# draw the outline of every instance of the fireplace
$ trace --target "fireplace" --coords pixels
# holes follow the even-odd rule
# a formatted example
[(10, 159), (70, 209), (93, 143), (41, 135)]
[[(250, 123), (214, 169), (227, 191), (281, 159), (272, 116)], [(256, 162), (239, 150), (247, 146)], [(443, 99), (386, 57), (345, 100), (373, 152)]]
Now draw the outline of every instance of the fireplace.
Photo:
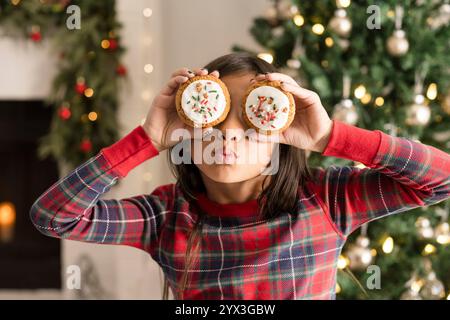
[(41, 101), (0, 101), (0, 210), (3, 210), (3, 225), (0, 231), (0, 290), (7, 289), (61, 289), (61, 273), (60, 240), (46, 237), (42, 235), (33, 227), (29, 218), (29, 211), (34, 201), (59, 178), (57, 164), (54, 160), (40, 160), (37, 155), (37, 149), (39, 138), (46, 134), (49, 129), (51, 117), (51, 109)]

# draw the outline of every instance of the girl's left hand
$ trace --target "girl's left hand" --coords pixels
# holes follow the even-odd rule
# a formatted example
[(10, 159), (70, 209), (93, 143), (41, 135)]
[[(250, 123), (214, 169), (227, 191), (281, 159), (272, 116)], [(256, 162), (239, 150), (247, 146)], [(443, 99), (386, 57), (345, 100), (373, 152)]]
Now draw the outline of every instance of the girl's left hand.
[(332, 121), (329, 117), (326, 110), (322, 105), (320, 98), (317, 93), (300, 87), (294, 79), (284, 74), (278, 73), (269, 73), (267, 74), (257, 75), (255, 81), (261, 81), (265, 80), (282, 82), (282, 88), (293, 95), (296, 106), (295, 116), (289, 128), (284, 131), (280, 136), (280, 143), (291, 145), (301, 149), (314, 151), (322, 153), (328, 143), (332, 129)]

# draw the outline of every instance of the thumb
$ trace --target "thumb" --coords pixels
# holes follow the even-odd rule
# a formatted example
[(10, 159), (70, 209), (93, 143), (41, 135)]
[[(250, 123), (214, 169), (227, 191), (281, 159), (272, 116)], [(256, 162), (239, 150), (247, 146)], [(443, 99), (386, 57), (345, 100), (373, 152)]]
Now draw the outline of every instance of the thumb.
[(302, 110), (318, 103), (320, 104), (320, 98), (316, 92), (300, 87), (301, 86), (291, 84), (286, 82), (282, 82), (281, 85), (282, 89), (293, 94), (294, 98), (298, 101), (300, 105), (296, 107), (300, 107)]

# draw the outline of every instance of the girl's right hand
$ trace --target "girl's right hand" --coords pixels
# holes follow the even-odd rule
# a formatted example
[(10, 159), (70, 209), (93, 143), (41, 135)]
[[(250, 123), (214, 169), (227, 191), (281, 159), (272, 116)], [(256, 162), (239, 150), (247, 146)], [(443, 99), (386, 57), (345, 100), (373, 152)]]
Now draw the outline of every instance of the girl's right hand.
[[(192, 138), (194, 132), (193, 128), (184, 123), (180, 118), (176, 110), (175, 101), (176, 93), (180, 85), (197, 75), (207, 75), (208, 71), (204, 69), (195, 69), (191, 71), (185, 67), (174, 72), (166, 85), (154, 99), (148, 113), (145, 121), (142, 126), (152, 141), (153, 144), (160, 152), (180, 142), (179, 140), (171, 140), (170, 138), (173, 131), (177, 129), (182, 129), (187, 130)], [(211, 72), (212, 76), (220, 77), (218, 71)]]

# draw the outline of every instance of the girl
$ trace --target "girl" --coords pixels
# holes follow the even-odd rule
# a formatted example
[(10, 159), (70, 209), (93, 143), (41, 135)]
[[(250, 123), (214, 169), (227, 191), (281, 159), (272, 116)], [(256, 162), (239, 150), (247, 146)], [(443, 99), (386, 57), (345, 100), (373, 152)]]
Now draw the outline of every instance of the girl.
[[(362, 224), (385, 216), (442, 201), (450, 196), (450, 156), (438, 149), (405, 138), (393, 137), (378, 130), (371, 131), (330, 119), (317, 94), (300, 87), (292, 78), (277, 72), (271, 64), (249, 54), (235, 53), (217, 58), (201, 70), (178, 69), (152, 103), (145, 123), (80, 166), (45, 192), (32, 206), (30, 214), (32, 222), (44, 235), (80, 241), (133, 246), (146, 251), (162, 267), (166, 279), (165, 298), (170, 287), (176, 299), (335, 299), (337, 260), (347, 237)], [(192, 76), (208, 74), (209, 69), (227, 85), (231, 98), (231, 110), (225, 121), (215, 128), (224, 133), (223, 156), (229, 159), (226, 164), (172, 164), (177, 183), (160, 186), (151, 193), (118, 200), (99, 200), (101, 196), (136, 166), (167, 149), (171, 151), (178, 142), (170, 138), (175, 129), (188, 129), (176, 115), (174, 96), (178, 87)], [(246, 129), (240, 114), (240, 105), (247, 88), (253, 81), (282, 80), (284, 89), (294, 94), (297, 111), (293, 123), (280, 137), (279, 144), (260, 137), (253, 139), (239, 133)], [(349, 166), (324, 168), (307, 168), (305, 151), (318, 152), (325, 156), (339, 157), (363, 163), (365, 168)], [(274, 175), (263, 175), (262, 171), (271, 165), (274, 149), (279, 146), (279, 167)], [(251, 149), (262, 155), (256, 163), (237, 163), (236, 159), (247, 156)], [(190, 157), (195, 158), (196, 149), (192, 147)], [(213, 142), (202, 139), (203, 147)], [(186, 139), (182, 143), (194, 143), (194, 139)]]

